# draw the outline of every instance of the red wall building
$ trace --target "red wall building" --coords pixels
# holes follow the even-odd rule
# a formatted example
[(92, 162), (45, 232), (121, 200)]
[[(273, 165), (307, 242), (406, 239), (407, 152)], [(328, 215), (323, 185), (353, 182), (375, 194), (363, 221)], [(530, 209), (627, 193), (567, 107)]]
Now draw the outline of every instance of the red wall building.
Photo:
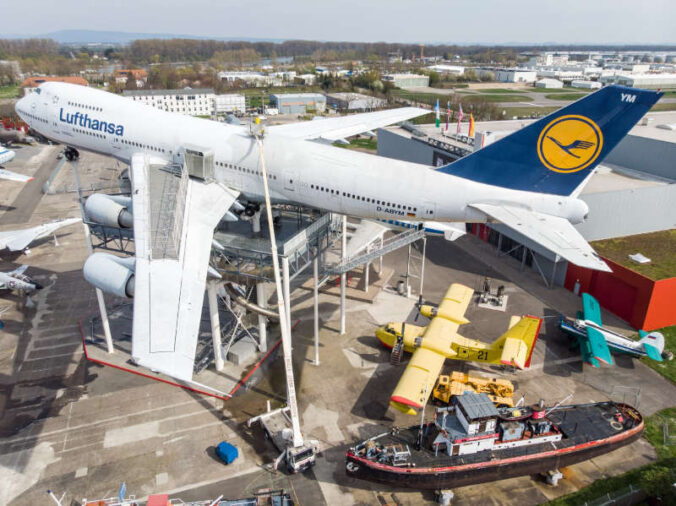
[(576, 281), (580, 282), (580, 293), (587, 292), (593, 296), (599, 301), (600, 305), (628, 322), (635, 328), (649, 331), (659, 328), (676, 324), (676, 278), (655, 281), (625, 267), (604, 258), (614, 272), (593, 271), (568, 263), (567, 271), (564, 286), (574, 292)]

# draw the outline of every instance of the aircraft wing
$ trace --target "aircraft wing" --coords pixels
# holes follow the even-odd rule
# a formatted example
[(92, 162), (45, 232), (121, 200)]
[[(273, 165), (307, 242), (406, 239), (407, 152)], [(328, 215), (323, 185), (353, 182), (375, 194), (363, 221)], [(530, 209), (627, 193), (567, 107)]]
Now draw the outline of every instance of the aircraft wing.
[(457, 283), (453, 283), (447, 291), (438, 307), (436, 312), (437, 316), (461, 325), (469, 322), (464, 315), (474, 295), (474, 290), (464, 285)]
[(350, 238), (347, 244), (347, 250), (346, 254), (347, 258), (351, 258), (363, 250), (370, 244), (384, 234), (388, 229), (387, 227), (374, 221), (364, 219), (357, 225), (354, 233)]
[(613, 361), (603, 333), (597, 329), (588, 325), (587, 324), (586, 329), (589, 345), (589, 351), (593, 360), (589, 360), (590, 364), (596, 367), (599, 367), (598, 362), (599, 361), (612, 365)]
[(365, 132), (411, 119), (432, 112), (425, 109), (413, 107), (404, 107), (395, 109), (374, 112), (355, 114), (332, 118), (273, 126), (268, 128), (269, 132), (294, 138), (307, 139), (323, 139), (329, 141), (334, 141)]
[(28, 247), (33, 241), (46, 236), (65, 226), (81, 221), (81, 218), (72, 218), (57, 221), (21, 230), (0, 232), (0, 249), (6, 248), (11, 251), (19, 251)]
[(24, 175), (4, 169), (0, 169), (0, 179), (10, 180), (15, 181), (22, 182), (26, 182), (30, 181), (34, 179), (33, 177)]
[(413, 415), (426, 404), (427, 400), (432, 392), (436, 381), (445, 361), (445, 356), (425, 348), (418, 348), (413, 354), (390, 399), (391, 406), (407, 414)]
[(587, 293), (583, 293), (582, 296), (583, 305), (584, 319), (591, 321), (599, 326), (602, 326), (601, 314), (600, 307), (597, 300), (594, 297)]
[(501, 337), (505, 338), (503, 350), (500, 360), (502, 364), (514, 366), (520, 369), (529, 368), (532, 355), (539, 332), (542, 320), (539, 318), (531, 316), (524, 316)]
[(578, 231), (566, 219), (512, 206), (476, 203), (471, 206), (518, 232), (567, 260), (579, 266), (602, 271), (611, 272), (610, 268), (596, 253)]
[[(144, 154), (137, 154), (132, 157), (131, 167), (133, 188), (132, 196), (135, 244), (136, 251), (134, 309), (132, 341), (132, 358), (140, 365), (184, 381), (191, 381), (202, 310), (210, 251), (215, 227), (239, 194), (218, 183), (206, 183), (192, 179), (179, 177), (169, 182), (174, 185), (178, 179), (186, 186), (177, 193), (185, 195), (185, 206), (178, 206), (179, 199), (166, 207), (162, 205), (163, 191), (151, 200), (150, 195), (154, 188), (151, 177), (177, 177), (163, 175), (164, 171), (150, 165)], [(173, 234), (178, 239), (178, 249), (164, 240)], [(167, 222), (166, 208), (175, 210)]]

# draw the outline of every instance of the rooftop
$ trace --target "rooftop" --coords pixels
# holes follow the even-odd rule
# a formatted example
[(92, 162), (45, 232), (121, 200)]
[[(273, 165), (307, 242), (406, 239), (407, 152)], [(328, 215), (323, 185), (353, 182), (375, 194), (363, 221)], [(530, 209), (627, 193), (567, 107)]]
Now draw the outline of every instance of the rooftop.
[(465, 392), (464, 394), (456, 397), (457, 402), (463, 409), (470, 420), (498, 416), (499, 414), (495, 406), (488, 396), (484, 393)]
[(89, 84), (87, 80), (79, 76), (34, 76), (26, 78), (23, 82), (21, 87), (25, 88), (29, 87), (32, 88), (37, 87), (41, 84), (45, 82), (62, 82), (71, 84), (75, 84), (84, 86), (88, 86)]
[[(660, 280), (676, 277), (676, 256), (674, 252), (676, 248), (676, 229), (591, 242), (592, 247), (602, 256), (633, 271), (637, 272), (653, 280)], [(651, 263), (639, 264), (631, 260), (627, 255), (639, 253), (651, 259)]]
[(210, 88), (185, 88), (181, 89), (155, 89), (133, 90), (123, 90), (123, 96), (142, 96), (155, 95), (153, 96), (162, 95), (184, 95), (207, 94), (215, 94), (214, 90)]

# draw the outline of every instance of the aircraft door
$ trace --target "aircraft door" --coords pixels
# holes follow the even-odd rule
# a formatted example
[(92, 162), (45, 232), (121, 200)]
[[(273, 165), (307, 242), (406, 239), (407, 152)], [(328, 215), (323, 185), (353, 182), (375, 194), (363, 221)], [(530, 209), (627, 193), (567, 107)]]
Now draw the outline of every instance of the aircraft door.
[(424, 202), (422, 208), (422, 214), (419, 215), (420, 218), (424, 220), (429, 220), (433, 219), (436, 215), (436, 204), (432, 202)]
[(294, 171), (290, 171), (286, 170), (283, 174), (284, 180), (284, 190), (296, 191), (299, 187), (298, 174)]

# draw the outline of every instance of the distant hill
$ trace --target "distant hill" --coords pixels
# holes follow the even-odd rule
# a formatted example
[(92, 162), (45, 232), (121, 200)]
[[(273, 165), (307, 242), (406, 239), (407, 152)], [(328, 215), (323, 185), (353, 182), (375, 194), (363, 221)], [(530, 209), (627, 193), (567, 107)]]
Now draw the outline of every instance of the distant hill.
[(85, 44), (90, 43), (113, 44), (127, 44), (134, 40), (141, 39), (169, 39), (178, 38), (208, 40), (262, 42), (283, 42), (284, 39), (276, 39), (241, 37), (223, 37), (201, 36), (182, 34), (158, 33), (145, 33), (113, 31), (81, 30), (60, 30), (43, 34), (12, 34), (0, 35), (0, 38), (49, 38), (61, 44)]

